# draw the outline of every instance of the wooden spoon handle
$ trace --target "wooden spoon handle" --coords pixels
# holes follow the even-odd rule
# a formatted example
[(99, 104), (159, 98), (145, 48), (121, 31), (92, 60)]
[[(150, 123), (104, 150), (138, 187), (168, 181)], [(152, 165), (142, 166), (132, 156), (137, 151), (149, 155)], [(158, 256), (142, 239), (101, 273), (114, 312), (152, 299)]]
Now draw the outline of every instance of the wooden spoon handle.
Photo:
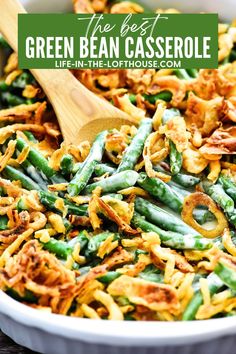
[[(125, 113), (115, 107), (105, 100), (100, 98), (85, 87), (66, 69), (31, 69), (32, 74), (42, 87), (45, 93), (49, 99), (56, 113), (64, 138), (67, 143), (72, 142), (75, 132), (80, 130), (85, 124), (95, 119), (119, 118), (126, 119), (130, 121), (135, 121)], [(0, 0), (0, 6), (1, 10), (0, 19), (0, 31), (16, 52), (18, 48), (17, 38), (18, 34), (18, 21), (17, 17), (19, 13), (27, 13), (18, 0)]]
[(18, 48), (18, 40), (17, 42), (18, 34), (18, 14), (21, 13), (26, 13), (26, 11), (18, 0), (0, 0), (0, 7), (1, 11), (0, 22), (0, 31), (3, 35), (12, 48), (17, 52)]

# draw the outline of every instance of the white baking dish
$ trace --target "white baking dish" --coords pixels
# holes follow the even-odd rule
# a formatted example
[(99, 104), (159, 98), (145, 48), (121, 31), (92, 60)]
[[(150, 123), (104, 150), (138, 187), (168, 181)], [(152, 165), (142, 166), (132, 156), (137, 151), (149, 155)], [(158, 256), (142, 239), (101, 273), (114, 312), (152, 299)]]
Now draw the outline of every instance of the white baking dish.
[[(2, 331), (18, 343), (39, 352), (51, 354), (71, 354), (78, 353), (83, 354), (87, 353), (98, 354), (126, 354), (130, 353), (141, 354), (154, 353), (154, 347), (184, 345), (215, 339), (220, 336), (233, 334), (236, 330), (236, 317), (209, 320), (205, 321), (177, 322), (170, 323), (164, 322), (132, 322), (96, 321), (87, 319), (73, 318), (46, 313), (28, 307), (13, 300), (4, 293), (0, 291), (0, 326)], [(142, 0), (153, 7), (175, 7), (181, 10), (189, 12), (203, 11), (210, 12), (217, 12), (222, 19), (229, 20), (236, 16), (235, 0)], [(72, 10), (71, 0), (21, 0), (27, 10), (33, 12), (63, 12)], [(220, 353), (229, 354), (231, 352), (232, 337), (225, 343), (224, 352), (219, 346), (219, 342), (215, 341), (200, 347), (199, 353)], [(193, 348), (187, 346), (176, 348), (168, 349), (168, 354), (191, 353)], [(166, 352), (162, 347), (161, 352)]]

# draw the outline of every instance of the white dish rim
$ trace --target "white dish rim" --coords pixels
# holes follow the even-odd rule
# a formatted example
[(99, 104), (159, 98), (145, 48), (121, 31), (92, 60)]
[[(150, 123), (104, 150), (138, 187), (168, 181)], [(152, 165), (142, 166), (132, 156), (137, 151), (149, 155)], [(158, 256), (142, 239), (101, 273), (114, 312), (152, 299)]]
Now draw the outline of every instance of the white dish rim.
[(166, 345), (173, 345), (207, 340), (219, 336), (235, 333), (236, 327), (236, 316), (224, 318), (195, 321), (181, 321), (175, 322), (149, 321), (120, 321), (94, 320), (83, 318), (72, 317), (48, 313), (34, 309), (13, 299), (5, 293), (0, 290), (0, 312), (17, 322), (24, 325), (42, 330), (48, 333), (57, 335), (61, 334), (64, 338), (79, 340), (86, 342), (104, 344), (116, 345), (149, 346), (165, 344)]

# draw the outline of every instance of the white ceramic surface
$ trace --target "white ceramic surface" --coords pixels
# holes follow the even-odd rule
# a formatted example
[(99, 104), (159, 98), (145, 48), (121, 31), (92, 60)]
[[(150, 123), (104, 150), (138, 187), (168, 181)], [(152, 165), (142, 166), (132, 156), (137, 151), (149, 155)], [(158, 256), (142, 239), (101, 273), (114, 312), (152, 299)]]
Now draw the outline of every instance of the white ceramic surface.
[[(49, 354), (72, 354), (77, 353), (108, 354), (145, 354), (157, 352), (162, 353), (177, 354), (196, 353), (233, 354), (235, 350), (235, 342), (233, 336), (223, 342), (226, 344), (222, 347), (222, 341), (215, 340), (203, 346), (185, 346), (194, 343), (211, 340), (224, 335), (234, 334), (236, 330), (236, 317), (203, 321), (165, 323), (161, 322), (130, 322), (94, 321), (87, 319), (72, 318), (40, 312), (19, 303), (9, 297), (4, 293), (0, 292), (0, 326), (3, 331), (18, 343), (36, 351)], [(200, 11), (217, 12), (221, 18), (229, 20), (236, 16), (236, 0), (142, 0), (154, 8), (161, 7), (175, 7), (190, 12)], [(29, 12), (62, 12), (71, 10), (71, 0), (21, 0)], [(168, 346), (185, 345), (184, 347), (165, 349), (163, 345)], [(195, 350), (200, 347), (200, 351)]]

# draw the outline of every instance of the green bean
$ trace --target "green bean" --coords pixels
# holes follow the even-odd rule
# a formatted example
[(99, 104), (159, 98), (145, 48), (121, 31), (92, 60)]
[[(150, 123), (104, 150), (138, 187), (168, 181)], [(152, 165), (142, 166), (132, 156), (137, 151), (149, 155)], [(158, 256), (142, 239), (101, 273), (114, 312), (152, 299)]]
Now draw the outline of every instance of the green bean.
[(5, 80), (0, 80), (0, 92), (5, 92), (9, 90), (10, 86), (5, 83)]
[(190, 80), (191, 78), (188, 73), (185, 69), (176, 69), (175, 68), (174, 73), (178, 78), (186, 80)]
[(79, 163), (75, 163), (73, 166), (72, 173), (74, 176), (78, 171), (78, 170), (82, 168), (83, 163), (81, 162), (77, 162)]
[(101, 161), (103, 155), (105, 144), (105, 140), (107, 135), (107, 131), (102, 131), (104, 132), (99, 133), (96, 138), (93, 144), (89, 154), (86, 159), (83, 163), (82, 168), (78, 170), (78, 171), (69, 184), (68, 189), (69, 194), (72, 196), (78, 195), (86, 186), (89, 180), (92, 175), (94, 170), (97, 163)]
[(236, 290), (236, 272), (233, 268), (228, 266), (222, 262), (220, 261), (219, 261), (216, 266), (214, 270), (214, 272), (221, 280), (221, 281), (231, 289), (234, 290)]
[(80, 243), (80, 252), (82, 252), (86, 247), (88, 245), (89, 239), (87, 235), (88, 235), (86, 231), (81, 231), (77, 237), (75, 237), (68, 242), (68, 246), (72, 247), (73, 249), (77, 243)]
[(94, 183), (87, 186), (84, 191), (86, 193), (90, 193), (97, 187), (101, 187), (103, 193), (117, 192), (118, 191), (129, 187), (134, 186), (139, 176), (137, 172), (130, 170), (126, 170), (128, 171), (123, 171), (119, 173), (118, 173)]
[(169, 109), (165, 109), (162, 117), (162, 123), (163, 125), (167, 123), (168, 121), (177, 116), (180, 116), (181, 114), (179, 110), (175, 108), (171, 108)]
[(35, 137), (33, 133), (30, 131), (25, 131), (23, 132), (25, 136), (26, 136), (28, 140), (34, 143), (38, 143), (38, 141)]
[(65, 154), (62, 158), (60, 162), (60, 168), (63, 175), (70, 175), (72, 172), (74, 163), (73, 162), (73, 157), (69, 154)]
[[(60, 175), (48, 165), (48, 160), (37, 150), (32, 147), (30, 147), (29, 153), (27, 157), (27, 160), (34, 166), (41, 171), (42, 171), (45, 176), (50, 179), (54, 183), (66, 183), (67, 181)], [(16, 146), (19, 151), (22, 151), (24, 148), (29, 146), (22, 138), (18, 138)]]
[(23, 296), (19, 295), (17, 291), (11, 288), (8, 288), (6, 291), (7, 294), (14, 299), (21, 302), (27, 302), (37, 304), (38, 300), (36, 296), (30, 291), (26, 289), (25, 291), (24, 289), (24, 294)]
[(215, 216), (209, 210), (205, 209), (196, 208), (195, 210), (194, 208), (193, 215), (194, 219), (201, 225), (205, 224), (206, 222), (213, 221), (215, 220)]
[(199, 74), (198, 70), (196, 69), (186, 69), (186, 70), (188, 74), (191, 78), (197, 78)]
[(130, 144), (126, 149), (122, 157), (122, 159), (117, 169), (116, 173), (118, 173), (126, 170), (130, 170), (134, 169), (135, 166), (138, 161), (139, 158), (142, 153), (145, 141), (150, 134), (152, 130), (152, 120), (148, 118), (142, 120), (136, 134), (132, 140)]
[(16, 207), (19, 213), (20, 212), (25, 210), (29, 211), (29, 209), (28, 205), (26, 205), (24, 198), (21, 197), (17, 203), (17, 207)]
[(39, 191), (38, 194), (41, 203), (45, 206), (50, 210), (55, 211), (61, 214), (62, 214), (62, 211), (57, 208), (55, 204), (58, 199), (62, 199), (67, 209), (68, 214), (83, 216), (87, 214), (87, 205), (82, 205), (78, 206), (72, 203), (65, 199), (57, 197), (55, 194), (43, 191)]
[(177, 212), (180, 213), (182, 209), (182, 201), (180, 197), (176, 192), (172, 190), (170, 186), (158, 178), (150, 178), (144, 173), (140, 173), (137, 183), (141, 187), (153, 196), (172, 209)]
[(98, 250), (100, 246), (108, 237), (112, 235), (113, 236), (113, 240), (115, 240), (119, 239), (119, 234), (108, 232), (103, 232), (101, 233), (96, 235), (90, 238), (87, 247), (85, 251), (85, 257), (90, 259), (96, 256)]
[[(193, 297), (190, 301), (185, 310), (183, 314), (182, 319), (184, 321), (194, 320), (197, 312), (199, 308), (203, 303), (203, 298), (202, 294), (200, 290), (197, 290)], [(222, 289), (223, 284), (219, 277), (217, 276), (213, 273), (212, 273), (207, 277), (208, 285), (211, 296), (215, 294), (221, 287)]]
[(12, 86), (13, 88), (24, 89), (26, 85), (34, 83), (36, 83), (32, 75), (28, 72), (24, 71), (21, 75), (17, 76), (15, 80), (12, 82)]
[(8, 227), (8, 223), (9, 219), (8, 219), (7, 215), (1, 215), (0, 218), (0, 230), (6, 230)]
[(156, 225), (163, 228), (164, 229), (170, 231), (178, 232), (182, 234), (188, 234), (197, 235), (196, 231), (186, 224), (180, 219), (164, 210), (160, 208), (156, 205), (142, 198), (138, 197), (136, 197), (135, 202), (135, 210), (140, 214), (144, 216), (147, 220)]
[(105, 275), (101, 276), (98, 278), (96, 279), (105, 284), (109, 284), (110, 283), (116, 279), (122, 274), (115, 271), (108, 271)]
[(193, 235), (189, 234), (183, 235), (179, 233), (168, 231), (163, 230), (157, 226), (152, 224), (139, 214), (135, 212), (131, 222), (134, 227), (142, 230), (145, 232), (154, 232), (158, 234), (162, 242), (165, 246), (170, 247), (177, 249), (190, 249), (201, 250), (208, 249), (212, 247), (212, 242), (209, 240), (198, 235)]
[(235, 201), (236, 201), (236, 184), (229, 176), (221, 174), (218, 180), (218, 181), (223, 187), (226, 193)]
[(168, 102), (170, 102), (172, 98), (172, 93), (169, 91), (161, 91), (160, 93), (152, 95), (150, 94), (145, 94), (141, 95), (143, 96), (145, 100), (154, 105), (155, 105), (157, 100), (162, 100)]
[(230, 62), (232, 62), (236, 60), (236, 49), (232, 49), (231, 51), (230, 58)]
[(136, 103), (136, 95), (134, 94), (129, 94), (129, 99), (131, 103), (135, 105)]
[(6, 166), (3, 171), (3, 175), (8, 179), (12, 181), (20, 181), (23, 188), (27, 189), (28, 190), (38, 190), (40, 189), (37, 183), (36, 183), (29, 177), (25, 175), (25, 174), (11, 166)]
[(21, 165), (29, 177), (36, 182), (37, 182), (38, 186), (38, 189), (41, 189), (47, 191), (47, 185), (45, 181), (33, 165), (27, 160), (26, 160), (22, 162)]
[(225, 213), (226, 216), (229, 222), (236, 227), (236, 209), (234, 209), (233, 212), (229, 213)]
[(9, 48), (10, 49), (11, 48), (7, 42), (2, 35), (1, 33), (0, 36), (0, 47), (5, 48)]
[(233, 212), (234, 208), (234, 202), (232, 198), (227, 195), (224, 191), (223, 187), (219, 184), (213, 184), (207, 180), (204, 180), (202, 183), (203, 188), (206, 193), (218, 204), (219, 204), (224, 211), (229, 213)]
[(25, 103), (27, 101), (24, 98), (20, 97), (9, 92), (2, 92), (1, 96), (3, 103), (5, 103), (12, 107), (13, 106), (15, 106), (20, 105)]
[[(184, 174), (183, 172), (181, 172), (177, 174), (172, 176), (171, 179), (173, 181), (183, 187), (188, 188), (194, 187), (196, 185), (200, 182), (200, 178), (188, 174)], [(171, 175), (171, 174), (159, 165), (155, 165), (154, 168), (156, 171), (165, 173), (169, 175)]]
[(69, 246), (68, 245), (66, 242), (55, 239), (51, 237), (49, 241), (45, 243), (43, 242), (41, 242), (43, 246), (43, 248), (54, 254), (59, 258), (66, 260), (73, 250), (73, 248)]
[(141, 272), (140, 272), (138, 276), (142, 279), (145, 279), (143, 280), (159, 283), (163, 283), (164, 281), (164, 277), (162, 272), (152, 264), (150, 264)]
[(170, 169), (172, 174), (175, 175), (180, 172), (182, 166), (183, 160), (182, 153), (180, 153), (177, 149), (175, 144), (170, 140), (169, 142), (170, 146), (170, 151), (169, 155), (170, 163)]
[(116, 171), (116, 168), (111, 165), (103, 163), (99, 164), (98, 163), (95, 167), (94, 172), (97, 177), (100, 177), (104, 175), (105, 173), (111, 175)]

